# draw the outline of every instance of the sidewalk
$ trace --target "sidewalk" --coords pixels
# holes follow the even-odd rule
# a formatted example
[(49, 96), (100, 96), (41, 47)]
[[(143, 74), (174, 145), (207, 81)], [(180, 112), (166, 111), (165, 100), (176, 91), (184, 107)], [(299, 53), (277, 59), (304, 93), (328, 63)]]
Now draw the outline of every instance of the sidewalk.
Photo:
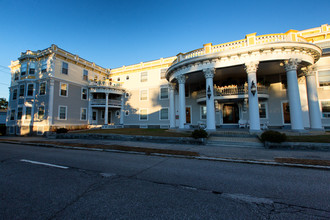
[[(245, 146), (244, 142), (239, 145), (221, 145), (217, 146), (211, 145), (193, 145), (177, 144), (159, 143), (124, 141), (104, 140), (72, 139), (50, 139), (43, 137), (1, 137), (0, 142), (6, 141), (22, 143), (43, 143), (43, 145), (46, 143), (54, 144), (54, 142), (62, 143), (60, 145), (71, 144), (84, 144), (89, 146), (98, 145), (118, 145), (132, 147), (166, 150), (172, 150), (183, 151), (196, 152), (201, 156), (194, 159), (211, 159), (234, 162), (254, 161), (271, 162), (276, 162), (276, 158), (290, 158), (325, 161), (330, 161), (330, 151), (317, 151), (299, 150), (277, 149), (266, 149), (262, 147)], [(237, 138), (233, 138), (233, 141), (237, 141)]]

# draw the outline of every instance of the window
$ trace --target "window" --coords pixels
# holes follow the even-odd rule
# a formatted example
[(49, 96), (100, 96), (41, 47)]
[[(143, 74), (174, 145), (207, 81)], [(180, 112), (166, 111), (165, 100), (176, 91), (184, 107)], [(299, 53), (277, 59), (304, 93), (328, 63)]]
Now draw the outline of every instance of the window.
[(323, 71), (318, 71), (318, 76), (319, 86), (330, 86), (330, 70), (327, 70)]
[(126, 79), (127, 80), (129, 80), (129, 76), (127, 74)]
[(15, 110), (13, 110), (15, 109), (11, 110), (10, 115), (10, 120), (15, 120)]
[(161, 101), (163, 99), (168, 99), (168, 88), (160, 88), (160, 97)]
[(34, 84), (28, 84), (27, 89), (27, 96), (33, 96), (34, 90)]
[(125, 94), (125, 98), (128, 98), (130, 94), (127, 92)]
[(141, 72), (140, 77), (140, 81), (143, 82), (147, 82), (148, 80), (148, 73), (146, 72)]
[(140, 90), (140, 100), (142, 101), (146, 101), (148, 98), (148, 90)]
[(148, 120), (148, 110), (146, 109), (140, 109), (139, 114), (139, 118), (141, 121)]
[(207, 118), (207, 110), (206, 106), (201, 106), (201, 118), (202, 120), (206, 120)]
[(98, 78), (98, 76), (94, 76), (94, 82), (97, 82)]
[(45, 107), (43, 106), (39, 106), (38, 111), (38, 119), (44, 119), (45, 109)]
[(162, 108), (160, 111), (160, 120), (168, 120), (168, 108)]
[(41, 65), (41, 73), (43, 73), (47, 72), (47, 60), (42, 60)]
[(17, 89), (14, 89), (13, 92), (12, 100), (16, 100), (17, 98)]
[(161, 79), (165, 79), (166, 77), (166, 69), (161, 69), (160, 72), (160, 77)]
[(62, 96), (67, 97), (68, 95), (68, 84), (64, 83), (60, 83), (60, 96)]
[(58, 116), (59, 120), (66, 120), (67, 118), (67, 106), (59, 106), (59, 111)]
[(32, 109), (32, 107), (26, 107), (25, 114), (25, 119), (31, 119)]
[(264, 119), (267, 118), (267, 110), (266, 103), (259, 103), (259, 117)]
[(25, 90), (25, 85), (20, 85), (19, 90), (19, 95), (20, 97), (24, 96)]
[(81, 99), (83, 100), (87, 100), (87, 95), (88, 93), (87, 88), (82, 88), (81, 93)]
[(115, 114), (118, 118), (120, 114), (120, 112), (118, 110), (115, 112)]
[(40, 84), (39, 91), (40, 96), (41, 95), (45, 95), (46, 91), (46, 82), (41, 82)]
[(127, 110), (125, 110), (125, 116), (129, 116), (129, 111)]
[(27, 63), (22, 63), (21, 66), (21, 76), (24, 76), (26, 74), (27, 68)]
[(321, 101), (321, 105), (322, 117), (325, 118), (330, 118), (330, 101)]
[(81, 108), (80, 119), (81, 120), (82, 120), (86, 121), (87, 119), (87, 108)]
[(88, 81), (88, 71), (87, 70), (83, 70), (83, 79), (84, 81)]
[(68, 75), (68, 63), (64, 62), (62, 64), (62, 74), (64, 74)]
[(35, 74), (35, 68), (36, 64), (34, 63), (30, 63), (29, 66), (29, 75), (31, 75)]
[(120, 81), (120, 77), (118, 77), (117, 79), (118, 83)]
[(19, 79), (19, 74), (20, 73), (16, 72), (14, 74), (14, 81), (20, 80)]
[(17, 116), (17, 120), (21, 120), (22, 118), (22, 114), (23, 108), (22, 107), (18, 107)]

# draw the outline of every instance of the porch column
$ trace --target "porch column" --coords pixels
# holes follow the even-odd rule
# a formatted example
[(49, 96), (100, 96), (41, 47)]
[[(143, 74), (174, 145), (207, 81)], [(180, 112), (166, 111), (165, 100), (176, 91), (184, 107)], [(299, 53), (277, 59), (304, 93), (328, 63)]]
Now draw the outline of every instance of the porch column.
[(92, 123), (92, 104), (91, 106), (92, 102), (91, 104), (92, 100), (92, 94), (89, 89), (88, 94), (88, 109), (87, 114), (88, 124), (91, 125)]
[(323, 130), (321, 119), (321, 112), (320, 112), (318, 96), (316, 82), (316, 74), (315, 67), (309, 66), (304, 72), (306, 79), (307, 94), (308, 100), (309, 113), (310, 123), (310, 128), (316, 130)]
[(185, 75), (181, 75), (177, 78), (179, 85), (179, 129), (184, 129), (184, 125), (186, 121), (186, 112), (185, 95), (185, 85), (186, 77)]
[(171, 83), (169, 83), (169, 110), (170, 124), (170, 128), (175, 128), (175, 108), (174, 93), (175, 85)]
[(208, 69), (203, 69), (204, 76), (206, 80), (206, 98), (207, 118), (207, 124), (206, 129), (209, 130), (214, 131), (216, 127), (215, 126), (215, 114), (214, 97), (214, 93), (213, 82), (214, 72), (215, 72), (214, 68), (206, 68)]
[[(245, 69), (247, 73), (248, 79), (248, 90), (249, 110), (249, 114), (250, 126), (249, 130), (253, 132), (254, 131), (260, 131), (260, 125), (259, 108), (258, 101), (257, 80), (256, 73), (257, 71), (259, 62), (255, 62), (246, 63), (245, 65)], [(255, 86), (255, 92), (254, 95), (251, 91), (251, 87), (252, 87)]]
[(294, 130), (304, 130), (302, 112), (298, 85), (297, 74), (297, 67), (298, 65), (301, 61), (297, 59), (290, 59), (285, 61), (285, 68), (287, 75), (287, 90), (289, 101), (290, 116), (291, 122), (291, 129)]
[(105, 109), (104, 122), (105, 125), (108, 125), (108, 101), (109, 93), (105, 93), (106, 97)]
[(49, 93), (48, 110), (48, 122), (49, 126), (53, 125), (53, 113), (54, 97), (54, 79), (50, 79), (49, 84), (50, 82)]
[(124, 123), (124, 94), (126, 93), (123, 93), (121, 99), (121, 108), (120, 121), (120, 125), (123, 125)]

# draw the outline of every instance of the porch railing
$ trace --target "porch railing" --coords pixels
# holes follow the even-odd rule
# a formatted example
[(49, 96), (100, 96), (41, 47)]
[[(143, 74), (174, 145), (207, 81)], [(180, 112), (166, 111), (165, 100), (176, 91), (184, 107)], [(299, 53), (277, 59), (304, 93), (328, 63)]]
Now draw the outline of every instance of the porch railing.
[[(91, 102), (92, 107), (94, 105), (104, 105), (104, 107), (106, 103), (106, 99), (92, 99)], [(121, 105), (121, 100), (115, 100), (109, 99), (108, 101), (108, 105), (116, 106), (120, 107)]]
[[(222, 96), (235, 95), (239, 95), (248, 94), (248, 86), (237, 86), (233, 85), (231, 86), (215, 87), (214, 90), (214, 96)], [(263, 85), (258, 85), (257, 88), (258, 94), (268, 94), (268, 87)], [(198, 98), (204, 98), (206, 95), (206, 90), (202, 90), (198, 92), (197, 97)]]

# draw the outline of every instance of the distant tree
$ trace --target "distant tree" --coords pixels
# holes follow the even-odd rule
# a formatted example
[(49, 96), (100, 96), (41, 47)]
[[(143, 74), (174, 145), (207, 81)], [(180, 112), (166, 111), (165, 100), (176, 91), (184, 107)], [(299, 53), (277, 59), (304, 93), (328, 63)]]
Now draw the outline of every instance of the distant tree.
[(6, 98), (0, 98), (0, 109), (7, 109), (8, 105), (8, 100), (7, 102)]

